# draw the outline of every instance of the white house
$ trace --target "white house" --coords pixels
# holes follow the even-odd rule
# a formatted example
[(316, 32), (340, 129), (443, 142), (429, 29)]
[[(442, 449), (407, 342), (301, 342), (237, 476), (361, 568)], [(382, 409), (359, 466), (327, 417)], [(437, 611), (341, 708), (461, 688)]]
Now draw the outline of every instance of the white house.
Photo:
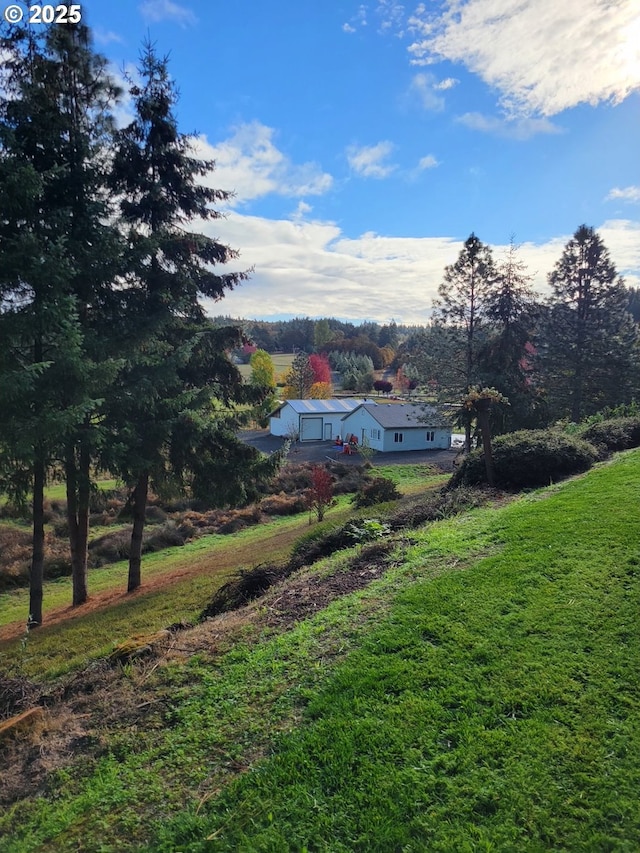
[(343, 399), (308, 399), (283, 401), (271, 415), (269, 419), (271, 435), (280, 436), (288, 436), (297, 435), (300, 441), (325, 440), (331, 440), (342, 435), (342, 420), (344, 416), (366, 401), (359, 399), (347, 398)]
[(376, 405), (368, 402), (360, 405), (344, 416), (342, 420), (342, 436), (344, 440), (351, 435), (356, 435), (359, 445), (364, 441), (372, 448), (382, 452), (440, 449), (449, 449), (451, 441), (452, 429), (442, 414), (435, 407), (419, 404), (384, 404)]

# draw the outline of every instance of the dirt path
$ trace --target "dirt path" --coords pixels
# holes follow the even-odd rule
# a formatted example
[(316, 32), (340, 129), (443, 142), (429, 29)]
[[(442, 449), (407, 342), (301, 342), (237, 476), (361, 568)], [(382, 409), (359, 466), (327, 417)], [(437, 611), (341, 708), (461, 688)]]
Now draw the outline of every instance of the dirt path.
[[(182, 561), (164, 571), (160, 570), (145, 578), (143, 562), (143, 585), (133, 593), (126, 593), (120, 588), (106, 590), (93, 594), (85, 604), (76, 607), (62, 606), (44, 611), (45, 624), (37, 631), (43, 632), (62, 623), (78, 619), (126, 600), (145, 597), (201, 574), (212, 576), (228, 573), (242, 566), (251, 566), (264, 561), (287, 555), (292, 545), (305, 529), (307, 521), (301, 521), (300, 525), (290, 530), (265, 530), (264, 536), (258, 541), (243, 544), (231, 539), (227, 547)], [(20, 638), (24, 632), (24, 621), (17, 621), (0, 626), (0, 644), (12, 642)]]

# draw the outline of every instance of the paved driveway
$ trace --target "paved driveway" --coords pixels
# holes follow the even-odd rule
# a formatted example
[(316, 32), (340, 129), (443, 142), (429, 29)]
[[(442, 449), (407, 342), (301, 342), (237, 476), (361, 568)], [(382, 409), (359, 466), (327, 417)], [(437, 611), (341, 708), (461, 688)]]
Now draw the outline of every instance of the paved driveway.
[[(406, 464), (431, 464), (439, 467), (446, 472), (452, 471), (454, 459), (459, 450), (447, 450), (401, 451), (375, 454), (371, 460), (373, 465)], [(312, 441), (292, 444), (287, 459), (293, 462), (323, 462), (336, 459), (347, 464), (362, 465), (362, 459), (359, 454), (346, 455), (330, 441)], [(244, 430), (238, 435), (243, 441), (265, 453), (269, 454), (281, 448), (284, 442), (283, 438), (271, 436), (267, 430)]]

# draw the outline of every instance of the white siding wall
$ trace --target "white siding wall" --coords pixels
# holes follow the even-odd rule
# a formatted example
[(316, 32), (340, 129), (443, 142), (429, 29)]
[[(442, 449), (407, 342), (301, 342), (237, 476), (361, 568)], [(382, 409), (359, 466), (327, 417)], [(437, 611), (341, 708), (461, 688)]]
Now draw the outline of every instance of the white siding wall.
[[(450, 441), (450, 431), (441, 429), (427, 429), (426, 425), (418, 428), (389, 428), (385, 431), (384, 442), (384, 452), (420, 450), (439, 449), (448, 449)], [(434, 435), (434, 441), (427, 440), (427, 433), (429, 437), (432, 431)], [(402, 441), (396, 441), (396, 434), (402, 435)]]
[(341, 433), (343, 440), (347, 435), (354, 434), (357, 436), (359, 446), (362, 442), (362, 435), (364, 430), (369, 446), (376, 450), (383, 451), (383, 439), (384, 431), (380, 425), (367, 410), (359, 409), (352, 413), (342, 421), (342, 433)]
[(299, 430), (299, 415), (292, 408), (289, 404), (285, 404), (279, 412), (279, 417), (270, 417), (270, 433), (275, 436), (287, 436), (290, 430), (291, 424), (295, 425), (296, 430)]
[(270, 434), (276, 436), (285, 437), (289, 435), (291, 423), (295, 425), (295, 428), (300, 434), (301, 430), (301, 418), (319, 418), (322, 422), (322, 432), (319, 433), (322, 438), (325, 434), (325, 429), (327, 424), (331, 424), (331, 440), (342, 434), (342, 424), (343, 412), (318, 414), (308, 413), (301, 415), (294, 410), (289, 404), (285, 404), (280, 411), (280, 417), (270, 417)]

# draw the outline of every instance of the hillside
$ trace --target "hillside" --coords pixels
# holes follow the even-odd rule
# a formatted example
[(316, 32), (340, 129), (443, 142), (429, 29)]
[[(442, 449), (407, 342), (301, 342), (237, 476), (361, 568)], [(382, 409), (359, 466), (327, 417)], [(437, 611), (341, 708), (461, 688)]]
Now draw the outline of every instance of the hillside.
[[(15, 802), (5, 801), (0, 827), (7, 853), (38, 850), (271, 851), (631, 850), (640, 848), (638, 729), (640, 642), (637, 611), (640, 564), (640, 451), (633, 451), (568, 482), (536, 492), (504, 506), (482, 509), (399, 536), (392, 562), (385, 567), (350, 564), (346, 551), (304, 570), (250, 606), (166, 637), (154, 656), (136, 662), (97, 662), (80, 675), (50, 686), (49, 709), (18, 743), (3, 743), (2, 774), (17, 773)], [(335, 577), (369, 571), (375, 580), (344, 596), (319, 595), (314, 609), (313, 591), (326, 590)], [(33, 752), (31, 764), (12, 764), (12, 750)], [(73, 748), (55, 750), (62, 740)]]

